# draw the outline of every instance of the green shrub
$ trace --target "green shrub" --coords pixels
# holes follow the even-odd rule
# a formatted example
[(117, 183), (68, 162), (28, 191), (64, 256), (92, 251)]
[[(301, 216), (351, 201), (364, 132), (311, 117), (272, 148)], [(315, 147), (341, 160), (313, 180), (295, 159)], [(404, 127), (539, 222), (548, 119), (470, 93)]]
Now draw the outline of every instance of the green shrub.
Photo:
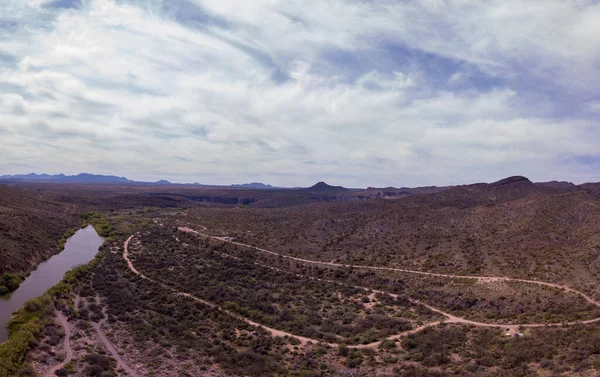
[(388, 339), (384, 339), (379, 343), (378, 348), (383, 349), (390, 350), (388, 349), (396, 348), (396, 343), (392, 340)]
[(107, 217), (100, 213), (91, 211), (81, 216), (85, 220), (84, 225), (89, 224), (93, 226), (98, 234), (103, 237), (113, 237), (118, 235), (116, 228), (112, 225)]
[(0, 278), (0, 296), (11, 292), (17, 289), (23, 280), (23, 277), (19, 275), (8, 273), (4, 273)]
[(11, 377), (16, 375), (22, 370), (26, 355), (36, 342), (36, 337), (40, 334), (41, 328), (40, 324), (44, 316), (49, 316), (52, 310), (51, 305), (51, 297), (46, 293), (44, 296), (27, 302), (24, 307), (15, 313), (14, 317), (10, 320), (8, 325), (9, 335), (9, 340), (0, 345), (0, 377)]
[[(96, 264), (99, 256), (88, 264), (77, 267), (66, 273), (63, 280), (39, 297), (26, 302), (23, 308), (16, 312), (8, 324), (9, 339), (0, 345), (0, 377), (14, 377), (26, 371), (25, 359), (27, 354), (41, 335), (41, 330), (47, 322), (51, 320), (54, 309), (54, 300), (60, 301), (69, 296), (75, 286), (79, 284), (80, 279), (88, 273), (90, 269)], [(5, 274), (0, 279), (5, 280)]]

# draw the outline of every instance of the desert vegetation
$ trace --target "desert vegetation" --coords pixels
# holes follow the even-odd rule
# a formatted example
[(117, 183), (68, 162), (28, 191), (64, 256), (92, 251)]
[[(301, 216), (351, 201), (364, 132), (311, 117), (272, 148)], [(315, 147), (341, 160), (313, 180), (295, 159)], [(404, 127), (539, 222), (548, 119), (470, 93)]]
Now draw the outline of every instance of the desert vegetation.
[(178, 224), (193, 227), (206, 226), (213, 235), (229, 236), (239, 241), (297, 257), (351, 264), (394, 267), (459, 275), (498, 275), (563, 283), (600, 297), (600, 292), (595, 282), (600, 276), (598, 261), (600, 240), (597, 225), (600, 219), (596, 205), (600, 204), (596, 196), (584, 191), (552, 194), (533, 192), (526, 196), (493, 204), (480, 205), (466, 201), (473, 192), (448, 194), (444, 192), (394, 201), (377, 200), (342, 203), (316, 203), (292, 207), (227, 209), (221, 208), (199, 208), (190, 210), (187, 218), (178, 218)]
[(138, 252), (133, 252), (134, 264), (152, 279), (164, 281), (178, 290), (204, 299), (270, 327), (275, 327), (302, 336), (335, 343), (366, 344), (412, 328), (411, 322), (397, 315), (406, 299), (389, 297), (385, 306), (375, 310), (370, 310), (371, 292), (345, 285), (300, 278), (292, 274), (225, 256), (206, 248), (188, 245), (177, 241), (178, 235), (169, 230), (157, 229), (140, 234)]
[(36, 191), (17, 190), (0, 184), (0, 275), (3, 279), (0, 283), (0, 293), (15, 290), (22, 277), (26, 275), (40, 262), (61, 250), (66, 238), (61, 239), (68, 230), (78, 225), (77, 215), (70, 209), (53, 199), (54, 195), (43, 194)]
[[(197, 194), (190, 187), (153, 193), (151, 188), (75, 188), (71, 193), (59, 188), (28, 187), (53, 205), (52, 217), (65, 212), (69, 218), (47, 244), (53, 254), (75, 226), (90, 224), (108, 241), (94, 262), (69, 274), (62, 283), (18, 312), (11, 324), (9, 341), (0, 346), (0, 376), (28, 376), (64, 362), (64, 329), (53, 315), (59, 309), (68, 319), (73, 360), (57, 369), (55, 374), (74, 376), (233, 376), (595, 376), (600, 369), (598, 323), (564, 326), (560, 324), (596, 318), (600, 312), (580, 295), (562, 289), (524, 282), (483, 279), (479, 276), (503, 276), (564, 284), (598, 298), (598, 268), (597, 195), (587, 189), (564, 192), (533, 188), (519, 179), (492, 187), (476, 186), (408, 196), (398, 200), (357, 200), (354, 194), (343, 193), (344, 199), (304, 191), (299, 201), (290, 205), (288, 192), (261, 193), (205, 191)], [(448, 277), (340, 266), (345, 265), (390, 267), (463, 276)], [(9, 268), (3, 274), (0, 283), (8, 291), (29, 270)], [(481, 327), (447, 321), (448, 317), (429, 309), (427, 305), (464, 319), (497, 326)], [(255, 245), (280, 254), (335, 264), (306, 263), (227, 242)], [(131, 235), (129, 259), (147, 279), (132, 272), (123, 256), (124, 243)], [(186, 226), (224, 239), (212, 239), (176, 230)], [(514, 324), (553, 323), (554, 327), (520, 327)]]

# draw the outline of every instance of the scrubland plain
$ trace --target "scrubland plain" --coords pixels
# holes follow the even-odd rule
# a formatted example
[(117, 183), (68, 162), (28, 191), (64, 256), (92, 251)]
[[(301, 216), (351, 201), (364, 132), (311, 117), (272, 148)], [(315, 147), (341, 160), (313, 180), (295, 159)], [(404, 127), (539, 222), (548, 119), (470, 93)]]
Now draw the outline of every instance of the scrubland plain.
[[(4, 264), (2, 274), (25, 275), (38, 261), (59, 249), (61, 237), (84, 222), (93, 224), (106, 241), (95, 261), (71, 273), (59, 286), (18, 313), (12, 324), (11, 340), (0, 347), (0, 358), (11, 367), (0, 367), (0, 375), (118, 376), (597, 376), (600, 370), (600, 264), (600, 191), (595, 184), (566, 187), (534, 183), (522, 177), (512, 177), (495, 183), (386, 193), (379, 190), (350, 191), (322, 185), (300, 190), (203, 189), (184, 186), (158, 186), (142, 187), (41, 184), (0, 186), (2, 191), (22, 202), (2, 201), (1, 213), (18, 213), (19, 222), (2, 221), (1, 243), (20, 263)], [(26, 247), (28, 230), (40, 245)]]

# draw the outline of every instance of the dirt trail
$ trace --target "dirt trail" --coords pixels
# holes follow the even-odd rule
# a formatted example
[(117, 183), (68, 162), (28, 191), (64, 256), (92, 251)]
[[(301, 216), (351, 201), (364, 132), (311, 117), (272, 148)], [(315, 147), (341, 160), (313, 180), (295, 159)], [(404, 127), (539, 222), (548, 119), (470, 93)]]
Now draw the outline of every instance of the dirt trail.
[[(284, 331), (268, 327), (250, 320), (244, 317), (220, 307), (220, 306), (194, 296), (188, 293), (181, 292), (163, 283), (148, 277), (138, 271), (133, 264), (129, 256), (129, 244), (135, 235), (132, 235), (125, 241), (123, 257), (131, 271), (142, 278), (152, 282), (172, 291), (177, 294), (190, 298), (205, 305), (215, 308), (237, 319), (256, 327), (260, 327), (266, 330), (273, 336), (285, 337), (283, 336), (293, 337), (299, 340), (302, 345), (306, 345), (309, 341), (313, 343), (319, 343), (334, 347), (338, 346), (338, 344), (332, 343), (328, 343), (318, 339), (313, 339), (295, 335)], [(408, 335), (418, 332), (428, 327), (435, 326), (443, 322), (452, 323), (467, 323), (475, 326), (496, 327), (501, 327), (508, 328), (513, 333), (517, 333), (518, 329), (518, 325), (507, 325), (487, 324), (471, 321), (457, 317), (414, 299), (409, 299), (415, 304), (420, 304), (430, 309), (447, 317), (449, 320), (432, 322), (417, 328), (394, 335), (368, 344), (360, 345), (349, 345), (348, 348), (365, 349), (369, 348), (373, 349), (378, 347), (381, 341), (385, 339), (396, 340)], [(398, 297), (398, 295), (391, 293), (358, 286), (352, 287), (362, 289), (376, 293), (388, 294), (394, 297)], [(306, 278), (318, 281), (339, 284), (343, 283), (306, 276), (300, 275), (296, 275), (301, 278)], [(254, 264), (279, 271), (285, 272), (281, 270), (271, 266), (264, 265), (254, 262)], [(222, 253), (218, 254), (236, 259), (237, 257)]]
[(66, 351), (66, 357), (64, 361), (57, 365), (53, 367), (45, 373), (44, 377), (49, 377), (54, 376), (56, 371), (64, 367), (68, 363), (72, 360), (73, 356), (73, 352), (70, 345), (71, 330), (69, 325), (67, 319), (62, 312), (56, 311), (55, 313), (58, 320), (61, 325), (65, 330), (65, 334), (64, 347)]
[[(475, 279), (480, 282), (509, 281), (536, 284), (561, 289), (578, 295), (582, 297), (588, 302), (600, 308), (600, 303), (589, 296), (582, 292), (564, 285), (534, 280), (496, 276), (481, 276), (459, 275), (446, 274), (426, 272), (399, 268), (372, 266), (343, 264), (331, 262), (326, 262), (294, 257), (254, 246), (238, 242), (222, 237), (208, 235), (197, 231), (188, 227), (177, 227), (180, 231), (193, 233), (205, 237), (256, 250), (265, 253), (284, 258), (305, 263), (337, 267), (358, 268), (365, 269), (393, 271), (438, 277)], [(576, 321), (561, 323), (551, 323), (517, 324), (512, 325), (477, 322), (458, 317), (434, 307), (416, 300), (413, 301), (447, 317), (447, 323), (461, 323), (468, 324), (480, 327), (496, 327), (507, 328), (512, 333), (517, 333), (519, 327), (537, 327), (585, 324), (600, 322), (600, 317), (588, 320)], [(207, 227), (201, 226), (205, 231)]]
[[(338, 343), (330, 343), (317, 339), (313, 339), (296, 335), (280, 330), (268, 327), (253, 321), (223, 308), (217, 305), (184, 292), (180, 292), (171, 287), (144, 275), (135, 268), (129, 257), (129, 244), (134, 235), (125, 240), (123, 257), (131, 271), (142, 278), (160, 285), (165, 288), (172, 291), (177, 294), (190, 298), (205, 305), (215, 308), (231, 316), (253, 326), (263, 328), (273, 336), (284, 337), (292, 337), (298, 339), (301, 345), (306, 345), (309, 341), (316, 344), (318, 343), (327, 345), (331, 347), (337, 347)], [(436, 321), (414, 329), (397, 334), (387, 338), (393, 340), (399, 339), (404, 336), (418, 332), (428, 327), (437, 325), (442, 322)], [(377, 348), (381, 341), (379, 340), (368, 344), (360, 345), (348, 345), (349, 348), (365, 349), (368, 348)], [(304, 277), (311, 279), (324, 282), (329, 282), (339, 284), (343, 283), (309, 277)], [(372, 291), (376, 293), (380, 293), (380, 291), (375, 291), (368, 288), (355, 286), (355, 288), (358, 288)], [(256, 263), (254, 264), (280, 271), (282, 271), (274, 267), (263, 265)], [(224, 256), (239, 259), (239, 258), (225, 254), (219, 253)]]
[[(349, 348), (365, 349), (366, 348), (377, 348), (382, 340), (396, 340), (408, 335), (418, 332), (428, 327), (435, 326), (443, 322), (441, 321), (428, 323), (417, 328), (399, 333), (371, 343), (360, 345), (348, 345)], [(307, 279), (325, 283), (329, 283), (347, 286), (345, 283), (298, 274), (291, 273), (272, 266), (262, 264), (255, 262), (251, 262), (255, 265), (282, 273), (291, 274), (296, 277), (303, 279)], [(399, 298), (399, 295), (391, 293), (360, 286), (351, 285), (351, 287), (364, 290), (371, 292), (369, 296), (372, 300), (374, 295), (378, 293), (390, 295), (395, 298)], [(224, 253), (216, 252), (218, 254), (225, 257), (237, 260), (242, 260), (241, 258)], [(409, 298), (407, 299), (414, 304), (419, 304), (427, 307), (432, 308), (419, 302), (416, 300)], [(442, 312), (445, 316), (450, 316), (456, 319), (461, 319)], [(338, 344), (325, 343), (335, 347)], [(459, 322), (457, 321), (453, 321), (451, 317), (450, 321), (444, 321), (447, 322)], [(439, 312), (436, 308), (434, 311)]]
[(429, 327), (435, 326), (441, 324), (443, 321), (438, 321), (436, 322), (432, 322), (413, 329), (405, 332), (400, 333), (372, 343), (362, 345), (348, 346), (357, 349), (373, 349), (378, 347), (382, 340), (390, 340), (395, 341), (400, 339), (404, 337), (421, 331)]
[[(222, 308), (215, 304), (196, 297), (188, 293), (180, 292), (169, 286), (148, 277), (139, 272), (134, 266), (129, 257), (129, 244), (135, 235), (132, 235), (125, 241), (123, 257), (131, 271), (142, 278), (153, 282), (177, 294), (184, 296), (211, 307), (216, 308), (229, 315), (251, 325), (263, 328), (273, 336), (277, 336), (282, 337), (287, 336), (299, 339), (303, 346), (309, 342), (325, 344), (335, 348), (338, 344), (324, 342), (318, 339), (312, 339), (296, 335), (262, 325), (237, 314)], [(449, 319), (444, 321), (445, 323), (464, 323), (476, 326), (495, 327), (503, 327), (508, 329), (513, 333), (518, 333), (518, 325), (506, 325), (488, 324), (471, 321), (457, 317), (414, 299), (409, 299), (412, 303), (422, 305), (433, 311), (441, 314)], [(424, 325), (420, 327), (391, 336), (368, 344), (358, 345), (348, 345), (349, 348), (365, 349), (369, 348), (373, 349), (377, 347), (383, 339), (396, 340), (408, 335), (418, 332), (428, 327), (435, 326), (443, 321), (435, 321)], [(343, 283), (308, 276), (296, 275), (301, 278), (307, 278), (312, 280), (343, 285)], [(387, 294), (397, 298), (398, 295), (391, 293), (359, 286), (352, 286), (352, 287), (378, 293)], [(277, 271), (284, 272), (278, 268), (253, 262), (256, 265), (272, 269)], [(223, 256), (235, 259), (241, 259), (224, 253), (217, 253)]]
[(263, 328), (273, 336), (284, 337), (284, 336), (293, 337), (299, 340), (302, 345), (306, 344), (310, 341), (316, 343), (320, 341), (296, 335), (272, 328), (266, 326), (252, 321), (244, 317), (223, 308), (211, 302), (209, 302), (194, 296), (188, 293), (178, 291), (175, 289), (161, 282), (152, 279), (141, 273), (134, 267), (129, 257), (129, 251), (128, 249), (129, 243), (133, 237), (133, 234), (125, 241), (123, 257), (131, 271), (142, 278), (155, 283), (179, 295), (190, 298), (207, 306), (215, 308), (231, 316), (253, 326)]
[[(141, 375), (131, 368), (128, 365), (121, 357), (110, 341), (108, 339), (104, 333), (101, 327), (107, 321), (107, 316), (103, 307), (104, 318), (100, 322), (96, 323), (92, 323), (93, 328), (94, 328), (99, 336), (101, 341), (106, 348), (117, 361), (119, 367), (126, 371), (127, 374), (132, 377), (141, 377)], [(96, 297), (96, 302), (99, 307), (100, 305), (100, 301), (99, 297)]]

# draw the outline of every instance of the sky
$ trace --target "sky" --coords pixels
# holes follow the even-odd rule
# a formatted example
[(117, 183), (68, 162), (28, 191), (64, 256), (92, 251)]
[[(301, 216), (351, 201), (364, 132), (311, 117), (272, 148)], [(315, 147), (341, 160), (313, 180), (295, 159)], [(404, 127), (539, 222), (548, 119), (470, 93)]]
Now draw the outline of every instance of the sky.
[(133, 179), (224, 184), (258, 181), (281, 186), (307, 186), (321, 180), (348, 187), (445, 185), (497, 180), (512, 175), (523, 175), (535, 180), (600, 181), (600, 2), (587, 0), (421, 0), (252, 0), (0, 0), (0, 175), (28, 173), (113, 174)]

